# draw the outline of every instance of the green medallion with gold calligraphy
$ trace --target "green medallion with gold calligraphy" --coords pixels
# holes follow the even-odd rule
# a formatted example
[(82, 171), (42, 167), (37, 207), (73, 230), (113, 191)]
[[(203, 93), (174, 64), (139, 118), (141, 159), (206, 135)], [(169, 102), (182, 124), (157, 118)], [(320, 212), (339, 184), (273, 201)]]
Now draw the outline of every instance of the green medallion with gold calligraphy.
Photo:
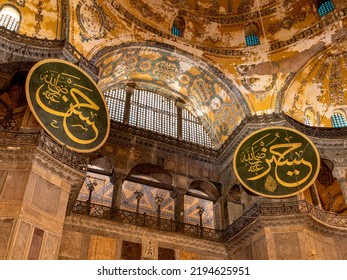
[(257, 131), (251, 134), (242, 141), (235, 152), (233, 162), (233, 167), (236, 175), (242, 185), (254, 193), (265, 197), (280, 198), (292, 196), (304, 190), (313, 184), (318, 175), (320, 167), (320, 157), (317, 149), (311, 140), (303, 134), (293, 129), (284, 127), (269, 127)]
[(54, 139), (73, 150), (80, 152), (90, 152), (99, 149), (104, 143), (108, 137), (110, 124), (108, 111), (102, 94), (98, 89), (94, 81), (90, 78), (88, 74), (73, 64), (63, 60), (53, 59), (47, 59), (34, 65), (30, 71), (26, 80), (26, 95), (31, 111), (47, 133), (51, 135)]

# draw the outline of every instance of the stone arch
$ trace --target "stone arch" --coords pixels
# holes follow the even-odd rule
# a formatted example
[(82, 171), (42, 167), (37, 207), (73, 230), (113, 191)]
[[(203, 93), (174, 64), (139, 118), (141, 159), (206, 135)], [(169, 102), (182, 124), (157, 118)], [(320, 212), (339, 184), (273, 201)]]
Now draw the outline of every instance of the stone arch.
[(320, 203), (323, 209), (330, 212), (340, 213), (339, 214), (347, 212), (347, 208), (343, 194), (339, 182), (335, 179), (333, 174), (334, 166), (333, 162), (327, 159), (323, 158), (322, 157), (320, 171), (316, 180), (315, 185)]
[(167, 185), (172, 185), (173, 181), (173, 179), (170, 173), (161, 167), (160, 166), (148, 163), (141, 163), (136, 165), (128, 172), (129, 173), (127, 177), (135, 175), (145, 175), (150, 176), (162, 183), (166, 184)]
[(90, 161), (89, 167), (90, 166), (95, 166), (95, 167), (104, 171), (111, 174), (113, 170), (113, 165), (110, 159), (107, 157), (103, 155), (99, 156)]
[(231, 202), (235, 204), (241, 204), (241, 186), (237, 184), (234, 184), (230, 189), (228, 193), (227, 199), (229, 203), (230, 202)]
[[(185, 20), (180, 16), (176, 16), (178, 17), (175, 17), (172, 24), (172, 28), (171, 33), (179, 37), (183, 37), (186, 25)], [(178, 33), (175, 33), (176, 32)]]
[(184, 101), (186, 108), (196, 108), (196, 114), (204, 125), (215, 138), (215, 147), (217, 148), (223, 143), (242, 120), (251, 113), (248, 103), (236, 85), (236, 79), (227, 77), (218, 69), (203, 58), (198, 59), (185, 51), (177, 49), (165, 44), (155, 44), (151, 42), (128, 44), (113, 47), (105, 48), (96, 53), (92, 60), (100, 69), (99, 81), (98, 85), (102, 92), (110, 89), (125, 88), (127, 84), (132, 83), (140, 90), (151, 91), (163, 95), (172, 99)]
[(217, 200), (218, 199), (220, 195), (219, 191), (216, 186), (212, 183), (206, 180), (202, 179), (198, 179), (191, 182), (189, 186), (189, 190), (196, 190), (202, 192), (207, 195), (210, 199), (215, 200)]

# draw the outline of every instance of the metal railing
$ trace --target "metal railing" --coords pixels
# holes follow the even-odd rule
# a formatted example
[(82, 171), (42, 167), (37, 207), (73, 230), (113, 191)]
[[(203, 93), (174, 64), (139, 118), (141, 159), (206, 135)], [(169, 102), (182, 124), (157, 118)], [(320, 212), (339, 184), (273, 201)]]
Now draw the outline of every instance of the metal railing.
[(11, 147), (27, 147), (34, 146), (40, 149), (58, 160), (63, 163), (81, 172), (85, 173), (87, 169), (88, 160), (86, 158), (58, 143), (52, 138), (43, 132), (43, 130), (30, 133), (25, 133), (16, 131), (12, 131), (0, 130), (0, 146)]
[(171, 219), (170, 220), (148, 215), (145, 213), (139, 213), (118, 209), (114, 209), (110, 207), (86, 202), (87, 201), (76, 201), (73, 210), (74, 213), (86, 215), (144, 227), (170, 232), (175, 232), (189, 236), (217, 242), (225, 242), (229, 240), (235, 235), (262, 216), (305, 215), (309, 215), (323, 223), (328, 225), (347, 229), (347, 216), (343, 216), (333, 213), (324, 211), (313, 206), (306, 201), (299, 201), (272, 203), (259, 203), (255, 204), (229, 226), (223, 230), (218, 230), (210, 228), (202, 227), (198, 225), (177, 222)]
[(222, 234), (220, 230), (202, 227), (198, 225), (177, 222), (172, 219), (168, 219), (160, 218), (142, 213), (138, 213), (120, 209), (114, 209), (110, 207), (86, 202), (88, 201), (76, 201), (72, 211), (78, 214), (88, 215), (94, 217), (106, 219), (115, 221), (139, 226), (149, 228), (170, 232), (177, 232), (189, 236), (207, 239), (213, 241), (222, 242)]

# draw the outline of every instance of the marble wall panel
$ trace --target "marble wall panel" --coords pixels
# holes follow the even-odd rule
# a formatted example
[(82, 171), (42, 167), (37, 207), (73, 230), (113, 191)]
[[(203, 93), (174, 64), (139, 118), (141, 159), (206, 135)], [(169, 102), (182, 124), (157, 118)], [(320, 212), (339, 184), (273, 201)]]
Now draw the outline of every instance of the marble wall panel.
[(6, 200), (22, 200), (23, 198), (24, 193), (27, 181), (28, 172), (20, 171), (8, 171), (7, 174), (5, 182), (0, 198)]
[(256, 260), (265, 260), (269, 259), (268, 250), (267, 246), (268, 248), (267, 241), (265, 235), (262, 236), (254, 241), (252, 245), (253, 257)]
[(204, 257), (195, 253), (191, 252), (184, 251), (180, 251), (179, 255), (179, 259), (182, 260), (200, 260), (204, 259)]
[(15, 239), (13, 249), (12, 247), (12, 252), (11, 259), (18, 260), (26, 259), (26, 250), (29, 239), (30, 234), (31, 226), (30, 224), (24, 221), (20, 221), (20, 222), (19, 226), (17, 230), (17, 234)]
[(65, 259), (80, 259), (81, 249), (83, 234), (79, 232), (69, 231), (64, 230), (63, 233), (60, 248), (59, 254), (60, 258)]
[(35, 227), (33, 234), (29, 251), (28, 258), (30, 260), (37, 260), (40, 258), (40, 254), (43, 240), (44, 235), (44, 231), (42, 229), (36, 228)]
[(121, 254), (121, 258), (125, 260), (137, 260), (141, 259), (142, 244), (128, 241), (123, 241)]
[(302, 256), (299, 244), (298, 236), (296, 232), (290, 232), (288, 233), (275, 233), (273, 234), (276, 251), (277, 257), (277, 259), (282, 260), (289, 260), (302, 259)]
[(14, 219), (1, 219), (0, 222), (0, 259), (5, 259), (6, 257), (6, 249), (7, 249), (10, 238), (10, 236), (14, 221)]
[(106, 237), (94, 235), (92, 235), (90, 239), (90, 242), (88, 254), (88, 259), (99, 260), (114, 260), (116, 257), (116, 247), (117, 241), (114, 239)]
[(175, 251), (174, 249), (159, 247), (158, 250), (158, 260), (174, 260), (176, 259), (175, 255)]
[(49, 232), (46, 232), (46, 238), (44, 244), (43, 251), (42, 249), (41, 259), (46, 260), (53, 260), (57, 259), (58, 252), (59, 248), (60, 236), (58, 236)]
[(61, 189), (60, 189), (51, 183), (39, 177), (38, 177), (34, 192), (32, 203), (33, 205), (46, 212), (55, 215), (57, 214), (59, 202), (60, 201)]
[(3, 188), (4, 188), (5, 182), (8, 172), (7, 170), (0, 170), (0, 196), (1, 196)]

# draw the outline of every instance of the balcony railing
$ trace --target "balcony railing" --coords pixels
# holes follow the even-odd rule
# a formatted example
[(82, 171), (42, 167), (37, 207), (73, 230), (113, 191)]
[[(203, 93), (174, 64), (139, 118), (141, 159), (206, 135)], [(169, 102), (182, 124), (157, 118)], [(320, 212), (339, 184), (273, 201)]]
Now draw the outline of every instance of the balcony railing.
[(171, 219), (169, 220), (148, 215), (145, 213), (139, 213), (118, 209), (114, 209), (110, 207), (86, 202), (87, 201), (76, 201), (73, 210), (74, 213), (86, 215), (139, 226), (149, 228), (170, 232), (175, 232), (189, 236), (217, 242), (225, 242), (229, 240), (235, 235), (262, 216), (303, 215), (309, 215), (319, 221), (328, 225), (347, 229), (347, 216), (343, 216), (328, 212), (314, 207), (306, 201), (298, 201), (278, 203), (259, 203), (255, 204), (247, 211), (224, 230), (218, 230), (191, 224), (177, 222)]
[(74, 206), (73, 211), (74, 213), (86, 215), (115, 221), (149, 228), (156, 229), (169, 232), (177, 232), (189, 236), (202, 238), (213, 241), (222, 242), (222, 236), (221, 231), (209, 228), (202, 227), (198, 225), (189, 224), (177, 222), (171, 219), (170, 220), (148, 215), (145, 213), (138, 213), (124, 210), (120, 209), (114, 209), (110, 207), (86, 202), (87, 201), (77, 201)]

